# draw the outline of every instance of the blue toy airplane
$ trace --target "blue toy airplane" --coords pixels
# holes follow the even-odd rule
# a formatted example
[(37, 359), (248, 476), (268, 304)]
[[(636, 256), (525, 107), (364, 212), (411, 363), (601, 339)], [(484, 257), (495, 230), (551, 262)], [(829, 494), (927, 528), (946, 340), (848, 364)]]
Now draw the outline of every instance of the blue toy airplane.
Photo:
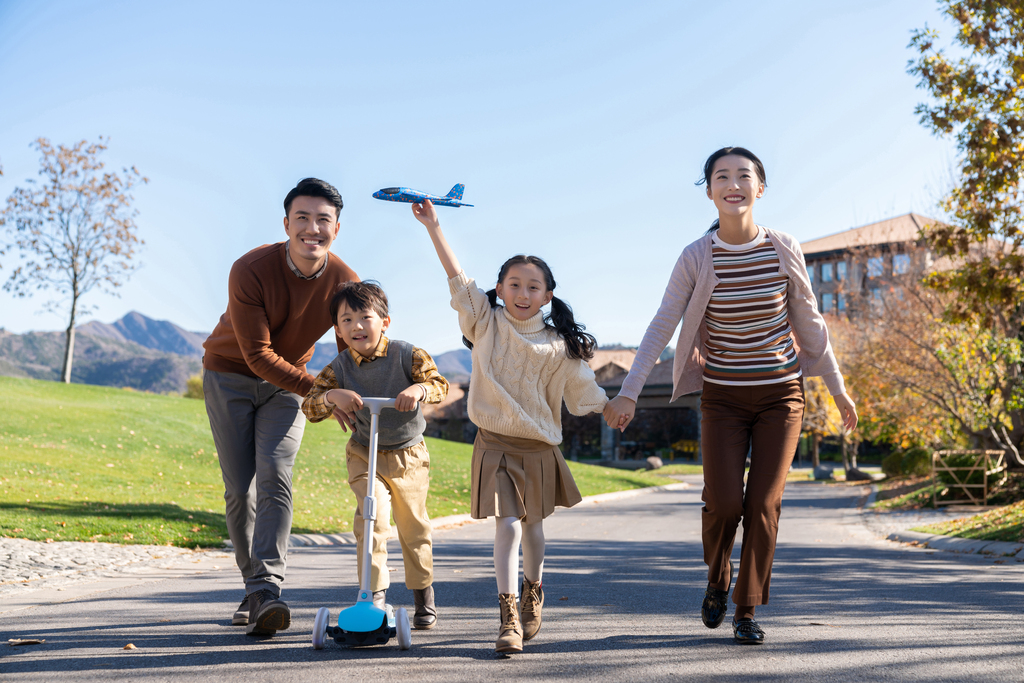
[(434, 195), (404, 187), (394, 187), (381, 189), (373, 194), (374, 198), (388, 201), (410, 203), (419, 203), (428, 198), (436, 206), (450, 206), (454, 207), (467, 206), (471, 207), (474, 205), (461, 202), (464, 189), (464, 184), (456, 184), (447, 195), (443, 196)]

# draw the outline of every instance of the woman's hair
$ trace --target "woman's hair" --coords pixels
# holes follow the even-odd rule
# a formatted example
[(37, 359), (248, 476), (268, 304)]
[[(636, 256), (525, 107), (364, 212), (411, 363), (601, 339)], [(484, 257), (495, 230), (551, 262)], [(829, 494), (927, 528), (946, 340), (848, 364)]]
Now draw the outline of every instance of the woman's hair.
[[(725, 147), (716, 151), (709, 156), (704, 165), (702, 177), (694, 183), (699, 186), (703, 184), (710, 185), (716, 162), (722, 157), (730, 155), (735, 155), (743, 157), (750, 160), (754, 164), (759, 180), (762, 185), (767, 185), (766, 174), (762, 163), (759, 158), (750, 151), (742, 147)], [(719, 228), (719, 219), (715, 219), (706, 234), (713, 232)]]
[[(575, 321), (571, 307), (566, 302), (553, 295), (551, 302), (551, 311), (542, 318), (546, 326), (553, 329), (565, 340), (567, 354), (571, 359), (589, 360), (593, 357), (597, 344), (596, 338), (585, 331), (585, 326)], [(518, 265), (536, 265), (544, 275), (547, 291), (554, 291), (556, 284), (551, 271), (546, 262), (539, 257), (519, 254), (509, 259), (501, 266), (498, 276), (499, 283), (505, 279), (511, 267)], [(496, 288), (486, 292), (492, 309), (498, 306)], [(472, 350), (473, 345), (464, 335), (463, 344)]]

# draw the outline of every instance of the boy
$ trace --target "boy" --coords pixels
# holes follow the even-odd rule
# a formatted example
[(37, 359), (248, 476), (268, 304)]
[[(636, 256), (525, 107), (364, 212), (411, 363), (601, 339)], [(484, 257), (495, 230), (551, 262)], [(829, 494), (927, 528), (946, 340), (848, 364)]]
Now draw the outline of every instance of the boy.
[(361, 396), (396, 397), (395, 411), (386, 410), (380, 415), (376, 480), (378, 507), (373, 536), (371, 586), (374, 604), (383, 608), (389, 581), (386, 544), (390, 534), (390, 520), (392, 506), (405, 565), (406, 585), (413, 591), (415, 608), (412, 627), (429, 630), (436, 625), (436, 609), (434, 605), (431, 528), (425, 505), (429, 482), (429, 456), (422, 435), (426, 425), (418, 403), (440, 403), (448, 393), (448, 381), (440, 375), (430, 355), (404, 341), (390, 340), (383, 334), (390, 324), (387, 296), (375, 282), (344, 282), (331, 300), (330, 311), (338, 337), (349, 346), (319, 373), (301, 408), (308, 419), (314, 423), (331, 416), (335, 408), (354, 417), (353, 434), (345, 450), (349, 483), (358, 503), (352, 526), (357, 540), (357, 556), (361, 556), (364, 543), (362, 509), (368, 479), (369, 409), (362, 409)]

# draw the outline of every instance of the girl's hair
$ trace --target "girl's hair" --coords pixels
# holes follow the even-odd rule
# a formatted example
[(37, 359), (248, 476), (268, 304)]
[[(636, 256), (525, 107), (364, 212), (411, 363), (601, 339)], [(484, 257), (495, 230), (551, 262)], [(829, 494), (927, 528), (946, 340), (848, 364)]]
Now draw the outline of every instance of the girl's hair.
[[(735, 155), (743, 157), (753, 162), (759, 181), (763, 185), (767, 186), (765, 169), (759, 158), (750, 151), (742, 147), (725, 147), (716, 151), (709, 156), (704, 165), (702, 177), (694, 183), (699, 186), (703, 184), (710, 185), (716, 162), (721, 158), (728, 155)], [(710, 234), (719, 228), (719, 222), (716, 218), (706, 233)]]
[[(586, 361), (592, 358), (597, 345), (596, 338), (585, 331), (585, 326), (575, 321), (571, 307), (566, 302), (553, 295), (551, 302), (551, 311), (542, 318), (546, 326), (555, 330), (558, 335), (564, 339), (568, 357)], [(536, 265), (544, 275), (547, 291), (554, 291), (556, 284), (551, 271), (546, 262), (539, 257), (519, 254), (509, 259), (500, 267), (497, 281), (502, 283), (511, 267), (517, 265)], [(492, 309), (498, 306), (496, 288), (486, 292)], [(464, 335), (463, 344), (472, 350), (473, 345)]]

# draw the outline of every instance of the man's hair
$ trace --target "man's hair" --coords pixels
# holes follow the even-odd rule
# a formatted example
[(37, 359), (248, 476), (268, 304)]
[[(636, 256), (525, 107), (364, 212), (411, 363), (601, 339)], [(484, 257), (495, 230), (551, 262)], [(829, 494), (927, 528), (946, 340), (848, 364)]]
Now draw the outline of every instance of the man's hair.
[(337, 324), (338, 311), (343, 303), (347, 304), (349, 309), (353, 311), (373, 310), (382, 318), (388, 317), (388, 300), (386, 294), (376, 281), (368, 280), (366, 281), (348, 281), (339, 286), (332, 298), (330, 305), (330, 312), (332, 321)]
[(290, 211), (291, 204), (296, 197), (301, 196), (317, 197), (326, 199), (334, 205), (336, 210), (336, 219), (340, 217), (340, 212), (343, 207), (343, 201), (341, 195), (335, 187), (324, 181), (316, 178), (304, 178), (287, 194), (284, 203), (286, 217)]

